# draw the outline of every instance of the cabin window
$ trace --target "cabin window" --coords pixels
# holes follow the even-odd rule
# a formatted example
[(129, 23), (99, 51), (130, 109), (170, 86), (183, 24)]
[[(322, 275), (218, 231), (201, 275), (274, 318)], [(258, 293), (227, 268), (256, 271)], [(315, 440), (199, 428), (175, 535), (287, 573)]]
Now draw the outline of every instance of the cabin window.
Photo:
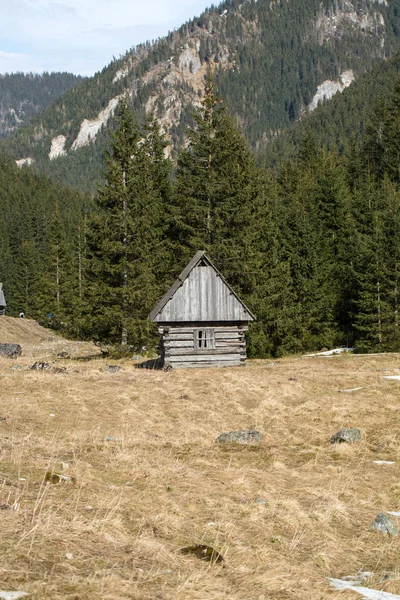
[(215, 349), (215, 338), (214, 329), (199, 329), (194, 331), (194, 346), (196, 350), (200, 350)]

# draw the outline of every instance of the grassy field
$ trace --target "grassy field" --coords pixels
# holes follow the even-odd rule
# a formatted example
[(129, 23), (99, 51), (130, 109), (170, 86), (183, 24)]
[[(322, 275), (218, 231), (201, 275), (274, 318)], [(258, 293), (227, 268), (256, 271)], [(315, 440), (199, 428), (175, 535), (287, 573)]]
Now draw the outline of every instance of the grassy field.
[[(1, 317), (0, 342), (20, 342), (24, 353), (18, 360), (0, 359), (0, 418), (0, 477), (0, 590), (25, 590), (33, 600), (58, 599), (290, 600), (355, 599), (361, 596), (352, 590), (334, 591), (328, 580), (369, 570), (375, 574), (363, 585), (400, 595), (399, 555), (400, 537), (389, 538), (369, 528), (378, 512), (400, 510), (400, 382), (382, 379), (400, 369), (399, 356), (391, 355), (251, 361), (246, 368), (183, 370), (167, 372), (136, 369), (132, 360), (113, 361), (94, 356), (99, 350), (87, 344), (63, 340), (32, 322)], [(254, 427), (264, 433), (262, 446), (219, 446), (214, 441), (221, 432)], [(180, 553), (182, 546), (209, 543), (225, 557), (224, 563), (213, 565)], [(362, 429), (362, 443), (331, 445), (328, 440), (339, 428), (348, 426)], [(44, 481), (49, 470), (71, 477), (72, 481), (54, 485)], [(41, 372), (27, 368), (37, 360), (49, 361), (53, 369)], [(103, 371), (111, 363), (122, 367), (118, 374)], [(72, 357), (63, 361), (55, 355), (65, 349)], [(395, 461), (394, 465), (376, 465), (375, 460)], [(341, 393), (339, 389), (364, 388), (354, 393)], [(68, 373), (55, 373), (55, 367), (67, 367)]]

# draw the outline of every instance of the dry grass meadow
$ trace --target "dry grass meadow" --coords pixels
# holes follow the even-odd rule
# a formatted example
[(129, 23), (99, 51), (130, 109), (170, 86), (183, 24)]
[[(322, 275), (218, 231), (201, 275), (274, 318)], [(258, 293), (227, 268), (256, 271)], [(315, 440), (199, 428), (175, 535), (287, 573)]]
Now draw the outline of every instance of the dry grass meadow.
[[(400, 510), (400, 382), (382, 379), (400, 369), (398, 355), (362, 357), (352, 356), (250, 362), (246, 368), (183, 370), (168, 372), (138, 369), (131, 360), (114, 361), (90, 356), (99, 350), (87, 344), (62, 340), (32, 322), (0, 318), (0, 342), (20, 342), (24, 353), (18, 360), (0, 359), (0, 418), (0, 472), (0, 590), (25, 590), (32, 600), (88, 599), (233, 600), (347, 600), (361, 597), (354, 590), (334, 591), (327, 580), (370, 570), (375, 574), (363, 585), (400, 595), (399, 553), (400, 537), (390, 538), (369, 529), (378, 512)], [(214, 441), (221, 432), (254, 427), (264, 433), (262, 446), (219, 446)], [(225, 557), (223, 565), (214, 565), (180, 553), (182, 547), (196, 543), (210, 544)], [(331, 445), (328, 438), (345, 425), (362, 428), (362, 443)], [(44, 482), (48, 470), (72, 477), (72, 481), (55, 485)], [(39, 359), (52, 363), (52, 370), (40, 372), (27, 369)], [(116, 374), (103, 371), (108, 364), (118, 364), (122, 370)], [(71, 359), (56, 359), (60, 350), (70, 351)], [(355, 393), (339, 393), (339, 389), (364, 387)], [(394, 465), (376, 465), (373, 460), (394, 460)], [(69, 373), (54, 373), (54, 366), (66, 366)]]

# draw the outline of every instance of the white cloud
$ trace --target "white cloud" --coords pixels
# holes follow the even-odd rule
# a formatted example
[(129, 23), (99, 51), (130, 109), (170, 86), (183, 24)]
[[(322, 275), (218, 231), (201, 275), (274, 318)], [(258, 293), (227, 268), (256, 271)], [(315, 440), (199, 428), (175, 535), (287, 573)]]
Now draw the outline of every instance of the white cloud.
[(172, 29), (179, 26), (189, 18), (199, 14), (212, 2), (204, 0), (10, 0), (0, 0), (0, 72), (15, 70), (67, 70), (79, 73), (88, 74), (100, 69), (111, 60), (113, 55), (118, 56), (136, 44), (165, 35)]

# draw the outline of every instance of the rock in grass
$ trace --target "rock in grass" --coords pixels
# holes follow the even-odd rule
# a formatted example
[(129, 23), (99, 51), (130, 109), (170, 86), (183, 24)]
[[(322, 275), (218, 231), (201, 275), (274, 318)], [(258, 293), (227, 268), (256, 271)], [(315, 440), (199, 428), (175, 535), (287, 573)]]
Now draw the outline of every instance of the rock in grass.
[(209, 546), (197, 544), (192, 546), (186, 547), (181, 549), (181, 554), (191, 554), (202, 560), (207, 561), (213, 563), (219, 563), (224, 561), (223, 556), (213, 548)]
[(398, 536), (398, 529), (391, 519), (384, 513), (379, 513), (374, 521), (370, 527), (379, 531), (385, 535)]
[(103, 371), (110, 373), (117, 373), (120, 371), (120, 367), (116, 365), (109, 365), (103, 369), (105, 370)]
[(42, 361), (38, 361), (40, 362), (36, 362), (29, 368), (32, 370), (47, 370), (51, 369), (51, 365), (49, 363)]
[(335, 434), (331, 437), (330, 442), (333, 443), (350, 443), (350, 444), (359, 442), (361, 439), (361, 434), (360, 429), (354, 428), (344, 428), (340, 430)]
[(9, 358), (14, 358), (19, 357), (22, 353), (22, 349), (20, 345), (18, 344), (11, 344), (4, 343), (0, 344), (0, 356), (3, 356)]
[(45, 479), (46, 482), (54, 484), (65, 483), (71, 484), (75, 482), (74, 481), (72, 477), (57, 473), (56, 473), (49, 471), (50, 472), (46, 472)]
[(259, 431), (251, 430), (246, 430), (242, 431), (234, 431), (226, 433), (221, 434), (216, 440), (217, 443), (227, 443), (250, 444), (254, 444), (261, 443), (262, 439), (262, 435)]

